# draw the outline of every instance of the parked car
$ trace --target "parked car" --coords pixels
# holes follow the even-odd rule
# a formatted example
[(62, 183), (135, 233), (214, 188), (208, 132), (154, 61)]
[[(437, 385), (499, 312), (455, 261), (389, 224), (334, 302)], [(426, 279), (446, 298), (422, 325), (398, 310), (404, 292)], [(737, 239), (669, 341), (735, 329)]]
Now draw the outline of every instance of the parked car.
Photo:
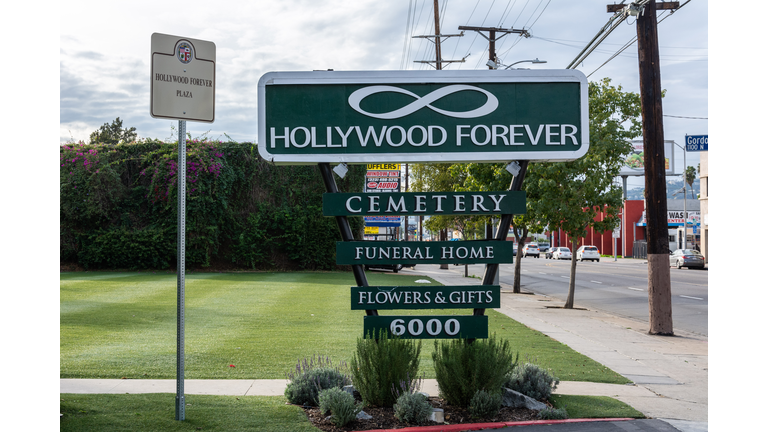
[(552, 258), (554, 259), (561, 260), (565, 259), (566, 260), (570, 260), (572, 259), (572, 255), (570, 249), (566, 247), (556, 247), (558, 248), (554, 248), (554, 250), (552, 253)]
[(364, 268), (366, 271), (373, 268), (378, 269), (386, 269), (391, 270), (394, 272), (392, 273), (397, 273), (403, 268), (403, 264), (368, 264), (370, 265), (365, 265)]
[(539, 247), (538, 249), (538, 244), (534, 243), (529, 243), (524, 246), (523, 251), (523, 257), (534, 256), (539, 259), (540, 254)]
[(553, 252), (558, 248), (549, 248), (541, 249), (540, 247), (540, 252), (544, 254), (546, 260), (547, 259), (552, 259), (553, 257)]
[(597, 247), (589, 245), (589, 246), (585, 245), (577, 249), (576, 255), (576, 259), (579, 261), (590, 260), (600, 262), (600, 253)]
[(673, 266), (679, 269), (683, 267), (692, 268), (704, 268), (705, 260), (703, 255), (698, 251), (694, 249), (678, 249), (670, 254), (670, 266)]

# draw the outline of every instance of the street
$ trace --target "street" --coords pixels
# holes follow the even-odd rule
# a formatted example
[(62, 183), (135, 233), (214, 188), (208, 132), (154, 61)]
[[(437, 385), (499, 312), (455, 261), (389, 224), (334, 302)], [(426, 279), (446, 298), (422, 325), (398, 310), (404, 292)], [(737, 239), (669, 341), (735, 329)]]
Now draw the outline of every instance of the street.
[[(577, 262), (576, 272), (575, 305), (604, 311), (616, 315), (648, 322), (647, 263), (643, 260), (620, 259), (614, 263), (613, 258), (602, 257), (599, 262)], [(671, 268), (673, 319), (673, 327), (708, 337), (708, 270)], [(546, 259), (542, 256), (538, 259), (531, 257), (521, 259), (521, 290), (552, 297), (563, 301), (567, 299), (570, 270), (570, 261)], [(514, 281), (514, 264), (501, 264), (500, 269), (500, 283), (512, 285)]]

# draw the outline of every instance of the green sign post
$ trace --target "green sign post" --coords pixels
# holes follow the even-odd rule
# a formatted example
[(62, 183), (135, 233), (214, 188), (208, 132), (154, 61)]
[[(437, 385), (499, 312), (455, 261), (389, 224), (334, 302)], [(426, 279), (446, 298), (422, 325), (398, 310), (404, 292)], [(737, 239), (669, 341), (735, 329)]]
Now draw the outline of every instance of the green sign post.
[(328, 216), (375, 216), (382, 215), (386, 216), (413, 215), (480, 215), (521, 214), (525, 213), (525, 192), (519, 191), (514, 192), (504, 191), (502, 192), (467, 192), (421, 193), (417, 192), (403, 193), (325, 193), (323, 197), (323, 215)]
[(337, 242), (336, 253), (336, 263), (340, 265), (401, 264), (405, 265), (424, 264), (444, 264), (513, 263), (514, 251), (512, 242), (487, 240), (485, 241), (438, 241), (422, 242), (380, 241), (359, 241)]
[(412, 309), (500, 308), (500, 285), (481, 286), (474, 285), (470, 286), (442, 286), (434, 287), (412, 286), (391, 286), (351, 287), (351, 309), (355, 310), (378, 309), (376, 310)]
[[(484, 309), (500, 307), (500, 287), (493, 283), (500, 263), (513, 263), (513, 245), (505, 240), (513, 215), (525, 213), (525, 196), (521, 189), (529, 161), (569, 161), (585, 156), (589, 147), (588, 90), (587, 77), (577, 70), (436, 71), (270, 72), (261, 77), (258, 84), (258, 151), (263, 158), (277, 165), (318, 164), (328, 193), (323, 198), (323, 215), (335, 217), (343, 240), (337, 244), (337, 264), (351, 264), (357, 285), (351, 292), (352, 309), (365, 310), (364, 333), (368, 338), (383, 330), (403, 338), (488, 338), (488, 319)], [(379, 160), (395, 163), (508, 162), (507, 169), (515, 176), (507, 192), (366, 193), (339, 193), (329, 164), (362, 164)], [(498, 234), (484, 241), (428, 242), (355, 241), (346, 217), (350, 216), (453, 215), (500, 215)], [(482, 286), (433, 287), (369, 287), (363, 267), (376, 263), (386, 264), (463, 263), (486, 263)], [(378, 316), (378, 309), (429, 309), (473, 308), (472, 316)]]
[(433, 163), (460, 162), (490, 162), (532, 160), (560, 161), (578, 159), (588, 151), (588, 84), (583, 73), (573, 70), (439, 71), (290, 72), (270, 72), (261, 77), (258, 86), (258, 123), (259, 151), (263, 158), (276, 164), (365, 163), (375, 160)]
[(423, 339), (427, 338), (438, 339), (463, 338), (467, 339), (488, 338), (488, 317), (484, 315), (471, 315), (465, 316), (451, 315), (449, 316), (430, 316), (426, 317), (412, 316), (364, 316), (364, 334), (368, 337), (379, 334), (380, 330), (386, 330), (390, 335), (394, 335), (404, 339)]

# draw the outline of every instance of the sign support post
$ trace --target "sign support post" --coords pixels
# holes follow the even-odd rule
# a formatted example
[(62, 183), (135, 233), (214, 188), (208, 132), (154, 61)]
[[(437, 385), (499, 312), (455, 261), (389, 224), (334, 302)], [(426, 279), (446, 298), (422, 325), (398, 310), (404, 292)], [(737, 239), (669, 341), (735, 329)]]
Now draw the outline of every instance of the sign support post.
[(177, 369), (175, 411), (175, 419), (184, 421), (185, 417), (184, 376), (184, 338), (185, 324), (184, 320), (185, 304), (185, 237), (186, 231), (185, 227), (186, 199), (186, 120), (179, 120), (178, 167), (177, 171), (178, 179), (178, 206), (177, 261)]
[[(318, 164), (327, 192), (330, 193), (338, 193), (338, 189), (329, 163), (320, 163)], [(355, 240), (350, 227), (348, 219), (344, 216), (335, 216), (343, 242), (347, 242)], [(358, 287), (367, 287), (368, 283), (363, 266), (361, 265), (352, 265), (353, 273)], [(378, 315), (378, 310), (366, 310), (366, 315)]]
[(177, 355), (175, 419), (183, 421), (185, 416), (184, 378), (185, 342), (184, 334), (185, 330), (185, 276), (186, 196), (186, 120), (213, 123), (215, 116), (215, 76), (216, 48), (213, 42), (158, 33), (152, 33), (151, 40), (150, 108), (150, 117), (178, 120), (178, 160), (177, 171), (178, 181), (177, 252)]

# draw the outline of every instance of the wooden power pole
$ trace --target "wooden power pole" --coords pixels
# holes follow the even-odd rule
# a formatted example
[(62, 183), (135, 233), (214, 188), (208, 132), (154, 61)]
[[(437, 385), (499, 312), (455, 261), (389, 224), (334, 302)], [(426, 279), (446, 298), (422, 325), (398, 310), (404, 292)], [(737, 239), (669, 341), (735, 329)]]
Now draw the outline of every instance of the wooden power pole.
[[(637, 34), (639, 69), (639, 77), (643, 131), (647, 236), (649, 316), (649, 333), (657, 335), (674, 335), (673, 330), (669, 257), (666, 179), (662, 100), (656, 11), (658, 6), (653, 0), (645, 4), (637, 17)], [(679, 7), (679, 2), (659, 3), (660, 8), (667, 9)]]

